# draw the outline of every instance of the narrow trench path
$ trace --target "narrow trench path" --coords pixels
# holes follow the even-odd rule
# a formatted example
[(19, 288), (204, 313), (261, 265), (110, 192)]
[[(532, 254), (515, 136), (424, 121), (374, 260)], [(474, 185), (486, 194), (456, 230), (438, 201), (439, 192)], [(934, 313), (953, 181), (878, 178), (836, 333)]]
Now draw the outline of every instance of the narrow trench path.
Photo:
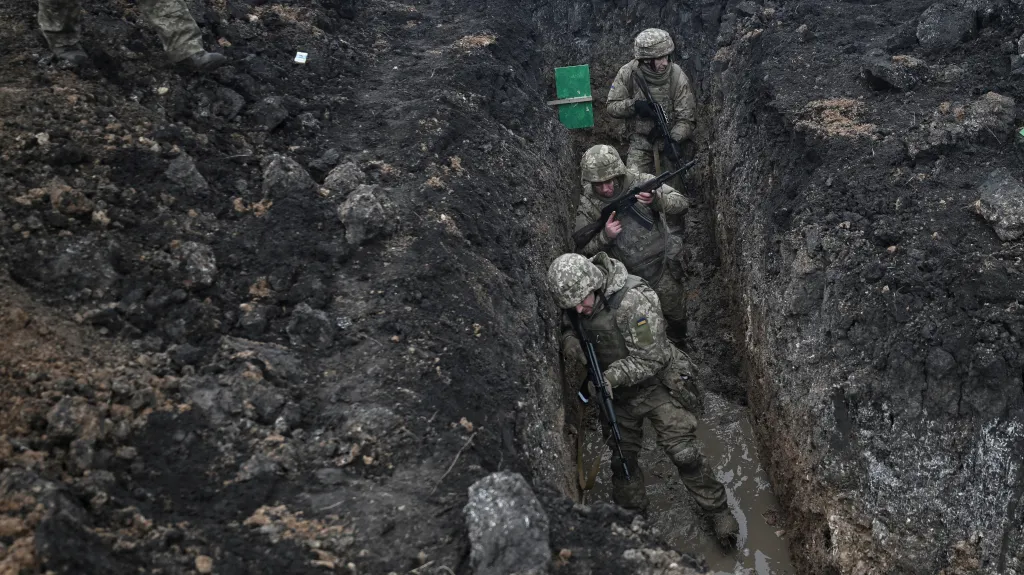
[[(689, 259), (686, 282), (689, 318), (687, 352), (700, 369), (704, 394), (704, 411), (698, 431), (706, 459), (716, 475), (726, 486), (728, 502), (740, 525), (740, 536), (737, 549), (727, 554), (718, 546), (706, 522), (679, 479), (675, 468), (656, 444), (654, 429), (646, 423), (640, 463), (645, 473), (650, 506), (647, 519), (676, 550), (705, 556), (713, 574), (789, 575), (795, 572), (783, 523), (783, 515), (760, 459), (745, 397), (746, 387), (736, 336), (741, 335), (731, 303), (726, 279), (721, 276), (711, 226), (711, 207), (693, 188), (698, 184), (691, 178), (684, 193), (691, 202), (683, 236)], [(593, 420), (587, 427), (586, 461), (602, 457), (601, 471), (593, 490), (586, 494), (586, 501), (611, 501), (610, 455)]]

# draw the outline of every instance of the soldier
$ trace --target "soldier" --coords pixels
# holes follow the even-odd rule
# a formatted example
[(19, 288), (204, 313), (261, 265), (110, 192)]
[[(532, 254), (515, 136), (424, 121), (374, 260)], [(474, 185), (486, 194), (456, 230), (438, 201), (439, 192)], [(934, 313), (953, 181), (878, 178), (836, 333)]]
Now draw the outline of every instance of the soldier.
[[(657, 435), (657, 442), (675, 465), (685, 486), (701, 509), (710, 516), (715, 534), (725, 548), (736, 543), (738, 525), (727, 505), (724, 486), (706, 469), (695, 432), (698, 421), (693, 412), (699, 403), (693, 381), (693, 369), (686, 356), (668, 342), (657, 295), (641, 278), (628, 274), (625, 265), (602, 252), (589, 259), (579, 254), (564, 254), (555, 259), (548, 269), (548, 283), (557, 305), (564, 310), (576, 309), (583, 328), (594, 342), (599, 367), (613, 392), (613, 406), (621, 434), (621, 452), (631, 477), (627, 480), (622, 469), (622, 461), (615, 452), (611, 458), (613, 500), (624, 508), (644, 511), (648, 504), (642, 471), (637, 463), (642, 444), (643, 419), (650, 420)], [(570, 328), (562, 334), (563, 356), (580, 358), (583, 354), (576, 334)]]
[[(183, 0), (139, 0), (138, 5), (147, 22), (155, 27), (170, 61), (199, 72), (207, 72), (224, 64), (227, 58), (221, 54), (208, 52), (203, 48), (200, 31)], [(89, 64), (89, 58), (80, 44), (80, 31), (81, 9), (79, 0), (38, 0), (38, 22), (51, 50), (59, 59), (77, 67)]]
[[(640, 73), (646, 81), (655, 100), (664, 110), (677, 154), (682, 143), (691, 138), (695, 127), (695, 97), (688, 78), (678, 65), (670, 61), (670, 55), (674, 50), (674, 44), (669, 34), (661, 29), (650, 28), (643, 31), (636, 37), (634, 44), (634, 59), (620, 68), (613, 82), (607, 98), (607, 110), (612, 117), (626, 119), (629, 142), (626, 165), (642, 173), (655, 173), (654, 148), (660, 137), (652, 104), (644, 99), (634, 76)], [(661, 154), (673, 154), (664, 149)]]
[[(628, 213), (615, 214), (606, 222), (603, 230), (578, 251), (588, 257), (604, 251), (624, 264), (629, 272), (644, 279), (658, 294), (664, 314), (669, 323), (670, 339), (680, 344), (685, 333), (686, 321), (685, 292), (681, 280), (682, 271), (676, 260), (682, 248), (680, 240), (669, 232), (664, 216), (668, 214), (682, 214), (690, 207), (685, 197), (669, 186), (664, 185), (653, 193), (638, 194), (636, 202)], [(603, 205), (616, 200), (636, 185), (652, 180), (654, 176), (627, 169), (614, 148), (606, 145), (598, 145), (587, 149), (581, 160), (581, 177), (582, 191), (575, 224), (577, 230), (595, 221), (600, 216)], [(653, 227), (647, 230), (642, 221)]]

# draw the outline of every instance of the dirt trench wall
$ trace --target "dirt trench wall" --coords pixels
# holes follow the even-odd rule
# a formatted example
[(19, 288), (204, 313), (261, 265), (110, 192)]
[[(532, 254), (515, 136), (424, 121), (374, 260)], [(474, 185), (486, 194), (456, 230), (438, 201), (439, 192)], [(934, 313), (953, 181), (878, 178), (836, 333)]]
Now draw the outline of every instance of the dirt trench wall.
[[(725, 267), (735, 277), (737, 306), (746, 319), (745, 348), (752, 365), (749, 395), (776, 491), (788, 510), (795, 557), (807, 573), (1020, 573), (1024, 559), (1021, 452), (1024, 446), (1022, 273), (1020, 242), (1001, 243), (987, 223), (966, 208), (979, 198), (979, 187), (998, 166), (1023, 175), (1010, 133), (1020, 116), (1021, 80), (1008, 74), (1006, 41), (1021, 34), (1019, 14), (1011, 4), (992, 2), (966, 9), (980, 26), (969, 39), (938, 54), (924, 50), (913, 35), (929, 2), (879, 4), (870, 13), (855, 3), (804, 2), (756, 6), (738, 18), (734, 30), (722, 30), (702, 128), (713, 140), (709, 188), (717, 207), (715, 227)], [(868, 83), (863, 68), (878, 62), (874, 48), (884, 49), (883, 62), (913, 62), (921, 81), (911, 90)], [(997, 100), (1006, 104), (1005, 95), (1018, 100), (985, 120), (993, 129), (978, 132), (962, 114), (948, 120), (945, 111)]]

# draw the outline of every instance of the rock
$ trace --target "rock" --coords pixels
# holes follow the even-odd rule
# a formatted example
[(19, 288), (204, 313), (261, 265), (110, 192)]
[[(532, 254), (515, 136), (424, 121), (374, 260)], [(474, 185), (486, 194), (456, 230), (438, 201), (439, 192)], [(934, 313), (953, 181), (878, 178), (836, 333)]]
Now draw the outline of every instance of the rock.
[(333, 343), (336, 327), (324, 311), (312, 309), (308, 304), (302, 303), (295, 307), (288, 325), (286, 329), (292, 345), (298, 347), (307, 347), (319, 350), (327, 349)]
[(340, 160), (341, 154), (339, 150), (335, 148), (330, 148), (323, 153), (318, 159), (312, 161), (309, 165), (310, 169), (317, 170), (320, 172), (328, 172), (336, 166)]
[(885, 48), (889, 53), (904, 51), (908, 50), (916, 46), (918, 42), (916, 37), (917, 27), (917, 23), (914, 19), (900, 25), (885, 41)]
[(286, 156), (274, 154), (264, 160), (263, 187), (264, 195), (273, 199), (291, 196), (303, 196), (316, 190), (317, 186), (304, 168), (294, 160)]
[(86, 471), (92, 469), (96, 457), (95, 444), (93, 439), (78, 438), (71, 442), (69, 448), (69, 456), (73, 469), (81, 473)]
[(978, 141), (992, 138), (1005, 139), (1013, 128), (1015, 113), (1015, 103), (1013, 99), (990, 91), (966, 107), (943, 103), (934, 114), (933, 118), (921, 135), (908, 139), (907, 144), (908, 154), (913, 158), (927, 150), (951, 146), (966, 141)]
[(736, 5), (735, 9), (738, 14), (748, 17), (756, 15), (761, 10), (757, 3), (749, 0), (745, 0)]
[(67, 216), (81, 216), (90, 214), (94, 208), (93, 202), (81, 192), (72, 188), (59, 178), (54, 178), (45, 188), (49, 196), (52, 208), (56, 211)]
[(335, 486), (344, 483), (344, 475), (341, 469), (337, 468), (323, 468), (316, 471), (314, 475), (319, 483), (329, 486)]
[(497, 472), (487, 476), (473, 484), (469, 489), (469, 500), (464, 509), (471, 546), (470, 559), (475, 575), (530, 574), (547, 573), (551, 554), (548, 537), (549, 521), (546, 513), (528, 484), (520, 474), (509, 472)]
[(347, 162), (333, 168), (324, 181), (324, 187), (335, 194), (339, 194), (342, 198), (346, 197), (365, 181), (365, 174), (355, 163)]
[(903, 91), (913, 88), (927, 75), (928, 68), (925, 62), (914, 57), (902, 55), (890, 56), (881, 50), (877, 48), (866, 55), (862, 63), (862, 73), (870, 85), (876, 89), (893, 89)]
[(1011, 75), (1017, 76), (1024, 75), (1024, 56), (1018, 55), (1010, 55), (1010, 71)]
[(227, 336), (221, 339), (221, 350), (231, 355), (238, 354), (244, 357), (251, 357), (261, 362), (264, 375), (273, 382), (280, 385), (295, 382), (304, 377), (306, 372), (301, 361), (285, 347), (276, 344), (255, 342)]
[(283, 99), (278, 96), (271, 96), (264, 99), (253, 107), (251, 113), (254, 118), (256, 126), (261, 129), (269, 132), (276, 128), (288, 118), (289, 114), (283, 103)]
[(360, 185), (356, 190), (338, 209), (339, 218), (345, 226), (346, 234), (346, 241), (351, 245), (356, 246), (361, 245), (379, 235), (386, 227), (385, 215), (383, 207), (377, 197), (378, 187), (371, 185)]
[(256, 337), (264, 333), (268, 324), (268, 306), (252, 304), (247, 303), (240, 306), (241, 313), (238, 320), (238, 326), (247, 337)]
[(929, 7), (921, 16), (916, 33), (918, 41), (926, 52), (936, 54), (944, 52), (954, 47), (973, 36), (977, 29), (977, 25), (974, 11), (964, 7), (938, 2)]
[(47, 412), (47, 432), (52, 438), (65, 440), (78, 438), (90, 440), (101, 439), (104, 434), (98, 410), (81, 397), (69, 397), (65, 396)]
[(248, 481), (255, 478), (278, 473), (281, 469), (279, 464), (262, 454), (257, 453), (242, 465), (238, 473), (235, 478), (235, 481), (240, 482)]
[(209, 190), (209, 186), (207, 181), (198, 170), (192, 158), (186, 153), (182, 153), (171, 161), (165, 173), (166, 177), (173, 182), (188, 191), (206, 194)]
[(249, 402), (253, 405), (258, 422), (262, 424), (268, 425), (274, 422), (286, 401), (285, 397), (277, 391), (262, 385), (258, 385), (253, 387), (249, 394)]
[(981, 197), (974, 205), (976, 212), (986, 219), (992, 226), (1000, 240), (1005, 242), (1019, 239), (1024, 233), (1024, 186), (1004, 169), (1000, 168), (991, 173), (980, 189)]
[(190, 241), (180, 244), (175, 251), (178, 258), (183, 261), (188, 282), (190, 286), (208, 287), (213, 284), (217, 276), (216, 259), (211, 246)]
[(194, 562), (196, 570), (199, 574), (206, 575), (213, 573), (213, 567), (214, 563), (211, 557), (204, 555), (200, 555), (196, 557)]
[(212, 108), (213, 114), (222, 118), (227, 121), (234, 119), (244, 107), (246, 103), (245, 98), (237, 92), (229, 88), (221, 86), (217, 90), (217, 101), (213, 103)]
[(177, 365), (196, 365), (203, 357), (205, 352), (202, 348), (195, 346), (187, 344), (175, 345), (167, 349), (167, 353), (172, 362)]
[(816, 38), (813, 32), (812, 32), (807, 24), (801, 24), (796, 31), (798, 39), (802, 43), (806, 43)]

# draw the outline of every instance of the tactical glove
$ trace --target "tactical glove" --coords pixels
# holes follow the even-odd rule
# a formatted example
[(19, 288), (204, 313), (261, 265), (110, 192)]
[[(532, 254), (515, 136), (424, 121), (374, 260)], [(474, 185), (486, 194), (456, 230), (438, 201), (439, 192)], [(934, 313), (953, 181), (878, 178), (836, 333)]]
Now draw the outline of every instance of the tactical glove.
[(646, 100), (636, 100), (633, 105), (634, 111), (637, 116), (644, 118), (652, 119), (656, 118), (656, 111), (654, 105)]

